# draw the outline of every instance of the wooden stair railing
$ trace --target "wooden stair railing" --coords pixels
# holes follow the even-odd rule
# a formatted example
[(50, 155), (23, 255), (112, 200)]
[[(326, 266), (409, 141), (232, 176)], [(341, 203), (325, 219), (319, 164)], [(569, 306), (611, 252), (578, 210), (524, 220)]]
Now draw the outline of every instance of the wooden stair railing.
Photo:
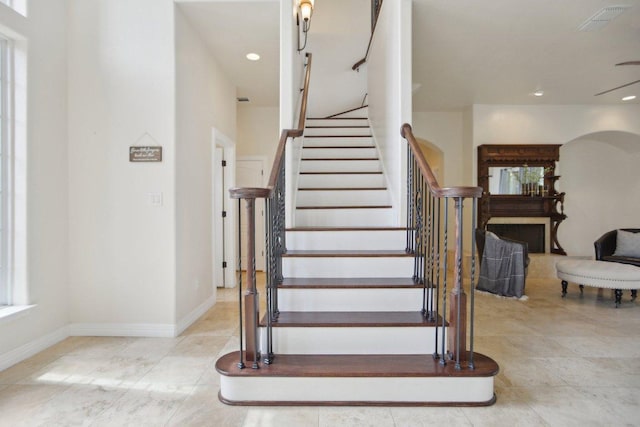
[[(245, 368), (245, 362), (250, 363), (253, 369), (259, 369), (259, 358), (264, 356), (264, 363), (270, 364), (273, 358), (272, 331), (272, 323), (278, 317), (277, 296), (277, 287), (282, 281), (282, 254), (286, 253), (285, 230), (285, 150), (288, 139), (303, 136), (305, 124), (308, 94), (312, 61), (312, 53), (306, 53), (305, 74), (297, 129), (282, 129), (267, 188), (233, 188), (229, 190), (231, 198), (237, 199), (240, 207), (240, 200), (244, 198), (247, 221), (247, 261), (246, 272), (247, 288), (244, 298), (244, 311), (242, 293), (242, 277), (240, 273), (239, 290), (239, 311), (241, 332), (244, 318), (244, 328), (245, 344), (240, 333), (240, 358), (238, 368)], [(261, 355), (258, 346), (258, 331), (259, 315), (258, 292), (256, 288), (255, 249), (255, 200), (260, 198), (266, 199), (266, 268), (267, 272), (266, 305), (267, 334), (266, 339), (267, 355)], [(242, 272), (242, 266), (239, 260), (238, 271)]]
[(378, 0), (380, 1), (375, 2), (375, 6), (372, 3), (372, 8), (375, 7), (375, 10), (372, 10), (373, 18), (374, 20), (371, 33), (366, 51), (365, 56), (354, 64), (352, 67), (352, 70), (359, 71), (359, 68), (367, 62), (371, 46), (378, 20), (379, 15), (382, 7), (383, 0)]
[[(410, 124), (404, 124), (401, 129), (401, 134), (408, 144), (407, 157), (407, 251), (414, 254), (414, 280), (424, 285), (423, 313), (429, 318), (434, 319), (441, 314), (442, 324), (441, 330), (444, 335), (447, 313), (447, 294), (449, 285), (448, 270), (452, 267), (454, 276), (450, 295), (448, 339), (448, 351), (444, 339), (440, 341), (440, 351), (436, 350), (434, 357), (440, 358), (440, 363), (445, 364), (449, 361), (454, 361), (456, 369), (463, 369), (463, 362), (467, 363), (468, 368), (473, 369), (474, 303), (475, 264), (475, 234), (472, 230), (469, 239), (464, 240), (463, 207), (465, 199), (471, 199), (473, 204), (471, 212), (471, 230), (476, 228), (477, 201), (482, 195), (482, 187), (456, 187), (444, 188), (440, 187), (435, 176), (424, 157), (414, 136)], [(471, 291), (469, 315), (467, 317), (467, 298), (463, 285), (464, 241), (470, 241), (470, 287)], [(449, 208), (451, 204), (455, 210), (455, 222), (454, 263), (449, 262), (450, 241), (449, 236)], [(469, 350), (467, 351), (466, 339), (467, 323), (469, 327)], [(438, 339), (436, 330), (436, 345)]]

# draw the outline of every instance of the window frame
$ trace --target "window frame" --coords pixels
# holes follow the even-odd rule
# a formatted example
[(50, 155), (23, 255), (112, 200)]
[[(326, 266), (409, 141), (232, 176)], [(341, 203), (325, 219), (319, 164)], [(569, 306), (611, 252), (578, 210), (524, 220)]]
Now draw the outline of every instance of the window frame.
[(12, 272), (12, 252), (13, 229), (12, 212), (13, 202), (12, 198), (13, 156), (13, 114), (12, 109), (14, 97), (12, 72), (12, 40), (0, 32), (0, 309), (13, 305)]

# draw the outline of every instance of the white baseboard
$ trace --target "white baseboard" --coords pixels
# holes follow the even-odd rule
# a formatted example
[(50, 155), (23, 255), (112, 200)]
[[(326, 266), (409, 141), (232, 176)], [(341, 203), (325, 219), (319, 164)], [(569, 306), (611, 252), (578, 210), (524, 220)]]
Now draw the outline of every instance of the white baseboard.
[(175, 325), (171, 324), (156, 324), (134, 323), (74, 323), (69, 325), (69, 336), (94, 336), (133, 337), (174, 337)]
[(69, 336), (67, 326), (66, 326), (21, 346), (6, 353), (0, 354), (0, 371), (8, 368), (32, 356), (65, 339)]
[(214, 305), (216, 301), (216, 297), (215, 293), (211, 297), (206, 300), (201, 304), (181, 319), (178, 322), (175, 326), (175, 335), (173, 336), (178, 336), (210, 309)]
[(73, 323), (32, 341), (6, 353), (0, 353), (0, 372), (40, 352), (70, 336), (87, 336), (166, 337), (177, 337), (215, 304), (215, 295), (213, 295), (181, 319), (175, 324), (118, 323)]

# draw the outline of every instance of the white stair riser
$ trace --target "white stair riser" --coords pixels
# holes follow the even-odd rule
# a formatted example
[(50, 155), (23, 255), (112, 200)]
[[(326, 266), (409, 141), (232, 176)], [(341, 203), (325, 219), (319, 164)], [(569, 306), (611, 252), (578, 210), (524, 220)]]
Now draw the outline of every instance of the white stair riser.
[(373, 138), (369, 137), (351, 137), (347, 138), (325, 137), (309, 137), (304, 139), (303, 147), (320, 146), (330, 146), (334, 145), (341, 146), (362, 146), (373, 147), (374, 145)]
[(303, 174), (298, 176), (298, 188), (363, 188), (386, 187), (386, 183), (383, 174), (335, 174), (307, 175)]
[(459, 377), (269, 377), (238, 377), (221, 375), (220, 382), (222, 399), (233, 402), (249, 401), (256, 402), (266, 402), (270, 401), (287, 402), (409, 402), (422, 403), (426, 402), (457, 403), (485, 403), (493, 400), (494, 390), (494, 376), (469, 378)]
[(288, 250), (332, 250), (338, 247), (342, 250), (402, 250), (406, 248), (406, 231), (402, 230), (366, 230), (360, 231), (288, 231), (286, 237), (286, 242)]
[(369, 121), (361, 115), (355, 117), (350, 119), (306, 119), (305, 125), (308, 126), (360, 126), (369, 125)]
[[(294, 327), (279, 327), (273, 327), (273, 350), (275, 354), (433, 354), (436, 350), (435, 338), (436, 334), (436, 327), (314, 327), (310, 328)], [(261, 328), (261, 347), (263, 354), (266, 354), (266, 328)], [(443, 331), (439, 330), (438, 335), (440, 340)], [(441, 340), (438, 347), (442, 345)]]
[(377, 158), (377, 151), (375, 147), (369, 147), (365, 148), (303, 148), (302, 157), (303, 159), (322, 158)]
[(314, 124), (310, 126), (326, 126), (328, 127), (324, 127), (312, 128), (307, 127), (304, 132), (304, 136), (332, 135), (364, 135), (371, 136), (371, 131), (367, 123), (358, 124), (354, 126), (366, 126), (368, 127), (344, 127), (347, 126), (353, 126), (355, 125), (349, 125), (337, 123), (338, 124), (332, 124), (329, 126), (341, 126), (339, 127), (331, 127), (324, 125), (318, 125)]
[(310, 206), (371, 206), (390, 205), (389, 196), (387, 190), (370, 190), (362, 189), (360, 190), (345, 190), (333, 191), (329, 190), (325, 191), (321, 190), (306, 190), (298, 191), (297, 196), (297, 207)]
[(298, 288), (292, 289), (278, 289), (278, 308), (282, 311), (308, 311), (312, 312), (327, 311), (338, 311), (342, 312), (359, 311), (418, 311), (422, 309), (423, 290), (419, 288), (364, 288), (360, 289), (346, 288), (335, 289), (317, 288), (302, 289)]
[(393, 209), (389, 208), (384, 208), (374, 209), (297, 209), (295, 213), (295, 226), (301, 226), (334, 227), (338, 226), (351, 227), (376, 226), (381, 227), (394, 225), (394, 216)]
[(340, 160), (336, 161), (316, 160), (303, 160), (300, 164), (300, 171), (303, 172), (377, 172), (381, 171), (381, 166), (379, 160)]
[(341, 278), (354, 277), (373, 277), (377, 278), (392, 277), (410, 277), (413, 270), (413, 257), (371, 257), (367, 258), (343, 257), (333, 257), (329, 258), (313, 257), (306, 258), (302, 257), (284, 257), (282, 261), (283, 275), (288, 278), (328, 278), (337, 277)]

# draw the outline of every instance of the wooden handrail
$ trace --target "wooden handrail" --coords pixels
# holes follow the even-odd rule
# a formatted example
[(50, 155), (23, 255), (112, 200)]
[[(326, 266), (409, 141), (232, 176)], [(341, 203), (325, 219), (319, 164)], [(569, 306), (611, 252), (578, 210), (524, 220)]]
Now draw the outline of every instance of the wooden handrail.
[(429, 189), (435, 197), (446, 197), (479, 198), (482, 194), (482, 187), (463, 186), (453, 187), (440, 187), (435, 176), (427, 162), (413, 134), (411, 125), (404, 123), (401, 128), (401, 136), (406, 139), (416, 159), (419, 168), (429, 185)]
[(295, 129), (283, 129), (281, 133), (268, 183), (265, 189), (253, 188), (234, 188), (229, 191), (232, 198), (270, 198), (276, 185), (281, 165), (284, 160), (286, 143), (289, 138), (302, 137), (306, 121), (306, 115), (312, 59), (312, 53), (305, 53), (307, 58), (302, 100), (300, 107), (300, 113), (298, 121), (298, 127)]
[(368, 58), (373, 39), (375, 32), (376, 26), (377, 28), (378, 17), (382, 8), (383, 0), (380, 0), (380, 4), (376, 16), (369, 40), (366, 52), (364, 57), (358, 61), (352, 66), (352, 70), (359, 71), (359, 68), (366, 63)]

